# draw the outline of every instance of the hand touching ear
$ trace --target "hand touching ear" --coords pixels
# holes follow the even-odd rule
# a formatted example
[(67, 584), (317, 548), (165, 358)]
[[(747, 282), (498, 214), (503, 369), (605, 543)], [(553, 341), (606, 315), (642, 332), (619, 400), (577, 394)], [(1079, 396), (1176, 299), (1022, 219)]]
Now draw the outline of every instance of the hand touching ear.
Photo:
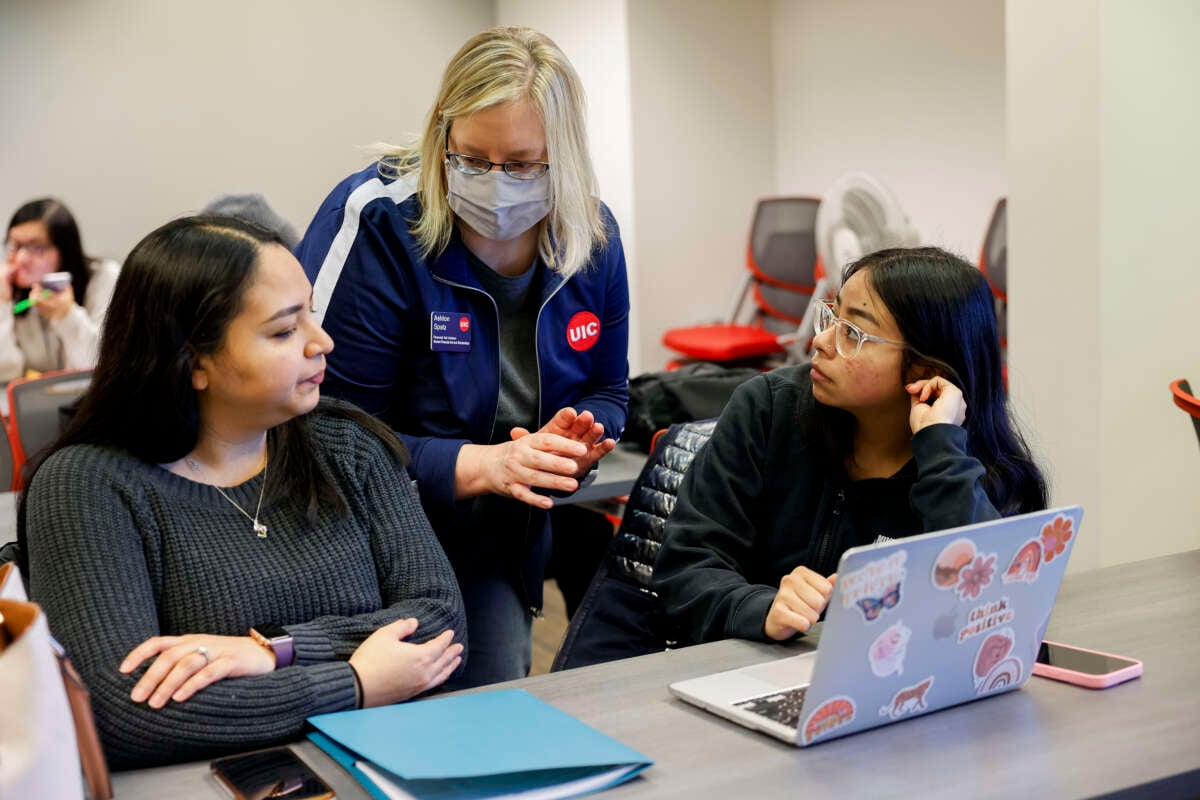
[(961, 426), (964, 422), (967, 408), (964, 397), (960, 389), (942, 376), (914, 381), (906, 385), (911, 404), (909, 421), (913, 434), (930, 425), (945, 423)]

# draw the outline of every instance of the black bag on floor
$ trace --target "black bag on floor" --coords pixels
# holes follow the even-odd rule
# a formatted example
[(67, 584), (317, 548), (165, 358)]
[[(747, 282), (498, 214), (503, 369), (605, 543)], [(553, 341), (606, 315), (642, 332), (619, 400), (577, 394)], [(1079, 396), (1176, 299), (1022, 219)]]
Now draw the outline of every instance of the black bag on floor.
[(631, 379), (628, 420), (622, 439), (636, 443), (643, 451), (649, 452), (654, 433), (673, 424), (717, 417), (737, 386), (761, 372), (753, 367), (727, 368), (715, 363), (694, 362), (675, 370), (642, 374)]

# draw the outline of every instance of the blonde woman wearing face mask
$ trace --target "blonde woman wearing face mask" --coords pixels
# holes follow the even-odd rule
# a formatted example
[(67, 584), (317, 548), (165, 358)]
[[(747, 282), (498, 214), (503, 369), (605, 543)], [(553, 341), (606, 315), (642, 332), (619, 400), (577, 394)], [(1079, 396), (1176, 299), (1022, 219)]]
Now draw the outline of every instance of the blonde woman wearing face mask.
[(552, 40), (528, 28), (495, 28), (472, 37), (450, 61), (420, 142), (387, 151), (377, 163), (341, 182), (321, 206), (296, 252), (314, 286), (316, 314), (339, 345), (328, 360), (326, 390), (379, 416), (400, 434), (412, 453), (411, 473), (464, 592), (469, 632), (466, 674), (456, 687), (523, 677), (530, 667), (530, 623), (542, 604), (541, 589), (550, 540), (547, 516), (552, 494), (573, 492), (587, 479), (598, 460), (611, 451), (625, 423), (627, 396), (628, 287), (623, 253), (614, 218), (597, 198), (584, 126), (584, 95), (575, 71)]

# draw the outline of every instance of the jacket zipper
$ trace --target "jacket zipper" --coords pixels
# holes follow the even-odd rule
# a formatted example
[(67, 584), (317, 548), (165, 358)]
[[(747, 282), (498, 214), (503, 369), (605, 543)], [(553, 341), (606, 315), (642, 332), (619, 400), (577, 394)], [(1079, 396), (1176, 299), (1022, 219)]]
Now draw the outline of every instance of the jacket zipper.
[(492, 306), (495, 318), (497, 330), (496, 357), (496, 374), (497, 400), (493, 410), (493, 419), (492, 424), (488, 429), (488, 437), (489, 441), (494, 429), (498, 416), (498, 395), (501, 378), (500, 372), (501, 368), (499, 349), (499, 333), (500, 317), (497, 303), (493, 297), (485, 291), (481, 289), (451, 281), (431, 273), (434, 280), (453, 287), (481, 294), (488, 299)]
[[(823, 575), (828, 568), (828, 562), (835, 540), (834, 530), (838, 525), (838, 520), (831, 519), (825, 530), (817, 555), (816, 565)], [(830, 517), (840, 517), (842, 507), (845, 500), (845, 490), (839, 488)]]

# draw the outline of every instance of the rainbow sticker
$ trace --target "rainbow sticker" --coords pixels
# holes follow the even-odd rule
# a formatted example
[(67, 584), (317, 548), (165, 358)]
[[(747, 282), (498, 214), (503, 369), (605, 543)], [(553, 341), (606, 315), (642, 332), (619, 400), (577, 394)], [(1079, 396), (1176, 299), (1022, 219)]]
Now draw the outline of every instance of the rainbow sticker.
[(839, 696), (829, 700), (816, 709), (807, 719), (803, 728), (804, 741), (806, 745), (853, 721), (856, 713), (855, 703), (852, 698), (845, 696)]
[(1037, 539), (1030, 539), (1016, 553), (1002, 577), (1002, 582), (1006, 584), (1019, 582), (1032, 583), (1036, 581), (1042, 560), (1042, 543)]
[(1015, 634), (1010, 627), (990, 634), (985, 637), (980, 645), (974, 665), (974, 682), (979, 695), (1020, 680), (1022, 671), (1021, 662), (1017, 659), (1008, 657), (1014, 646)]

